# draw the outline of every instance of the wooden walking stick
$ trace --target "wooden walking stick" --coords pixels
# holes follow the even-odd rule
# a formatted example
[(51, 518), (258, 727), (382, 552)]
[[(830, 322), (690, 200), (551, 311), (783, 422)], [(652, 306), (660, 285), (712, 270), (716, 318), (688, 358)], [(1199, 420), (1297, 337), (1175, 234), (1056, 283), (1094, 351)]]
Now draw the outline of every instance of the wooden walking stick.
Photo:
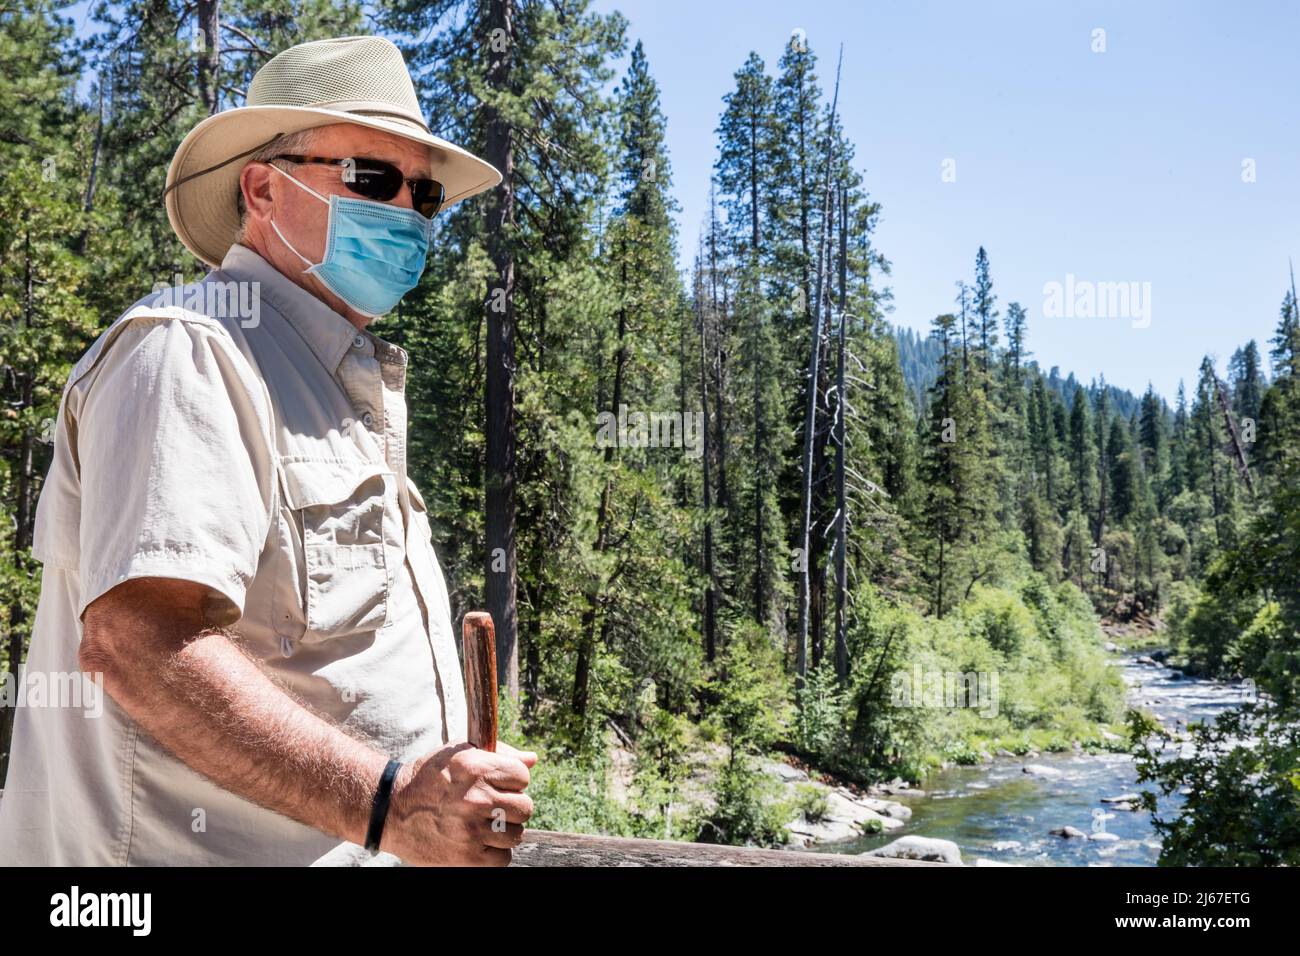
[[(931, 865), (899, 860), (832, 854), (816, 854), (668, 841), (609, 837), (535, 830), (527, 830), (523, 844), (514, 851), (516, 864), (530, 866), (846, 866)], [(466, 613), (462, 623), (463, 662), (467, 707), (468, 742), (482, 749), (495, 752), (498, 724), (496, 664), (494, 624), (489, 613), (476, 611)]]
[(495, 751), (497, 735), (498, 704), (495, 640), (494, 625), (490, 613), (473, 610), (465, 615), (462, 626), (463, 662), (467, 707), (468, 741), (480, 749)]

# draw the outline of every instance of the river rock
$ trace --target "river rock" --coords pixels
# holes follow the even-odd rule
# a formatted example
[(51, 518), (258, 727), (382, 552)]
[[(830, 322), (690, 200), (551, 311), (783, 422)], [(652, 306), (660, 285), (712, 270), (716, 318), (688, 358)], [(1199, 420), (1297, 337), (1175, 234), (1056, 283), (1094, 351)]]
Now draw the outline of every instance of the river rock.
[(1061, 771), (1055, 768), (1039, 764), (1027, 764), (1021, 768), (1024, 773), (1045, 778), (1059, 778), (1061, 775)]
[(1122, 736), (1106, 730), (1102, 730), (1101, 733), (1103, 740), (1110, 742), (1118, 742), (1122, 740)]
[(1149, 666), (1155, 666), (1156, 662), (1151, 656), (1141, 656), (1135, 659), (1135, 663), (1137, 664)]
[(1111, 641), (1106, 641), (1103, 646), (1105, 651), (1114, 653), (1119, 651), (1120, 649), (1117, 644)]
[(784, 783), (804, 782), (809, 780), (808, 774), (803, 770), (781, 761), (770, 761), (769, 768)]
[(1106, 797), (1100, 797), (1100, 803), (1111, 804), (1115, 804), (1132, 803), (1140, 799), (1140, 795), (1136, 793), (1127, 792), (1116, 796)]
[(924, 791), (916, 789), (906, 782), (896, 778), (895, 780), (883, 784), (873, 789), (877, 792), (887, 795), (891, 795), (904, 793), (910, 797), (916, 796), (917, 797), (924, 796)]
[(1020, 841), (1012, 840), (1006, 840), (1002, 841), (997, 841), (990, 846), (992, 850), (1000, 852), (1017, 849), (1021, 849), (1022, 845)]
[(958, 864), (962, 863), (959, 847), (953, 841), (912, 835), (903, 837), (866, 854), (878, 857), (918, 860)]
[[(786, 826), (793, 843), (800, 846), (847, 841), (855, 839), (865, 833), (886, 832), (902, 828), (911, 814), (911, 809), (889, 801), (859, 798), (846, 788), (833, 788), (826, 791), (827, 806), (825, 814), (815, 822), (800, 818)], [(890, 810), (889, 816), (880, 811)]]
[(1055, 828), (1048, 832), (1052, 835), (1070, 839), (1081, 839), (1088, 840), (1087, 834), (1080, 830), (1072, 826), (1066, 826)]
[(850, 799), (880, 815), (904, 821), (909, 820), (912, 815), (912, 809), (906, 805), (893, 801), (867, 797), (855, 797), (850, 794)]
[(1119, 835), (1106, 831), (1092, 833), (1089, 840), (1104, 842), (1111, 842), (1120, 840)]

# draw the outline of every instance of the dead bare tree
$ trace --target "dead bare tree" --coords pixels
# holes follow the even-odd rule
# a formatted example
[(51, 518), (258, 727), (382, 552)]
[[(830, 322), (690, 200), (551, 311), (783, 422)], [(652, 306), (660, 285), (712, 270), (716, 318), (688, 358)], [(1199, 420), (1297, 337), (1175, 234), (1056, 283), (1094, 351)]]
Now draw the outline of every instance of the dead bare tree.
[(810, 609), (810, 552), (813, 486), (814, 444), (822, 336), (822, 315), (827, 266), (827, 247), (829, 240), (835, 129), (843, 49), (841, 45), (836, 74), (836, 79), (827, 129), (825, 152), (825, 186), (823, 200), (821, 237), (819, 243), (817, 280), (811, 331), (804, 437), (802, 493), (801, 549), (799, 555), (799, 615), (796, 654), (796, 686), (802, 688), (806, 676)]

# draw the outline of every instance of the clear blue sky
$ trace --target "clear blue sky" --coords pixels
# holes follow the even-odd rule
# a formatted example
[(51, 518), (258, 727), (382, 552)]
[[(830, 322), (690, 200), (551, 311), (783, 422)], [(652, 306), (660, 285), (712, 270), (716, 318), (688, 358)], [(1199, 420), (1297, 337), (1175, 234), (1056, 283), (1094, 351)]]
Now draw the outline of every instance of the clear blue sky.
[[(630, 20), (629, 40), (641, 39), (661, 90), (680, 213), (683, 260), (693, 252), (705, 213), (721, 99), (751, 48), (761, 54), (772, 73), (792, 29), (802, 27), (819, 58), (818, 75), (829, 95), (839, 42), (845, 43), (841, 112), (869, 190), (884, 207), (876, 244), (893, 265), (894, 321), (923, 330), (934, 315), (952, 309), (955, 280), (972, 276), (975, 252), (982, 243), (990, 255), (999, 308), (1016, 299), (1029, 310), (1029, 346), (1041, 363), (1139, 391), (1150, 381), (1170, 400), (1181, 376), (1191, 386), (1202, 355), (1216, 355), (1221, 373), (1234, 348), (1254, 336), (1265, 351), (1288, 280), (1288, 256), (1300, 259), (1300, 60), (1300, 3), (1125, 2), (776, 2), (772, 0), (597, 0), (597, 9), (620, 9)], [(1150, 282), (1151, 323), (1142, 329), (1126, 318), (1045, 318), (1043, 286), (1068, 275), (1097, 282)], [(956, 159), (957, 182), (941, 181), (941, 162)], [(1106, 30), (1106, 53), (1092, 53), (1094, 28)], [(1242, 183), (1242, 161), (1255, 160), (1256, 182)]]

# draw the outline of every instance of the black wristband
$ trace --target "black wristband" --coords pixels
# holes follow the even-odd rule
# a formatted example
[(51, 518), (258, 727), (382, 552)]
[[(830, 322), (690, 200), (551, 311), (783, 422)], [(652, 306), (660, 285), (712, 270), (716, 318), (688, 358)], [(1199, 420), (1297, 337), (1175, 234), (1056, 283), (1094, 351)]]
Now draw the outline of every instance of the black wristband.
[(394, 781), (402, 765), (399, 761), (390, 759), (383, 772), (373, 799), (372, 808), (366, 839), (365, 848), (373, 854), (378, 853), (389, 806)]

